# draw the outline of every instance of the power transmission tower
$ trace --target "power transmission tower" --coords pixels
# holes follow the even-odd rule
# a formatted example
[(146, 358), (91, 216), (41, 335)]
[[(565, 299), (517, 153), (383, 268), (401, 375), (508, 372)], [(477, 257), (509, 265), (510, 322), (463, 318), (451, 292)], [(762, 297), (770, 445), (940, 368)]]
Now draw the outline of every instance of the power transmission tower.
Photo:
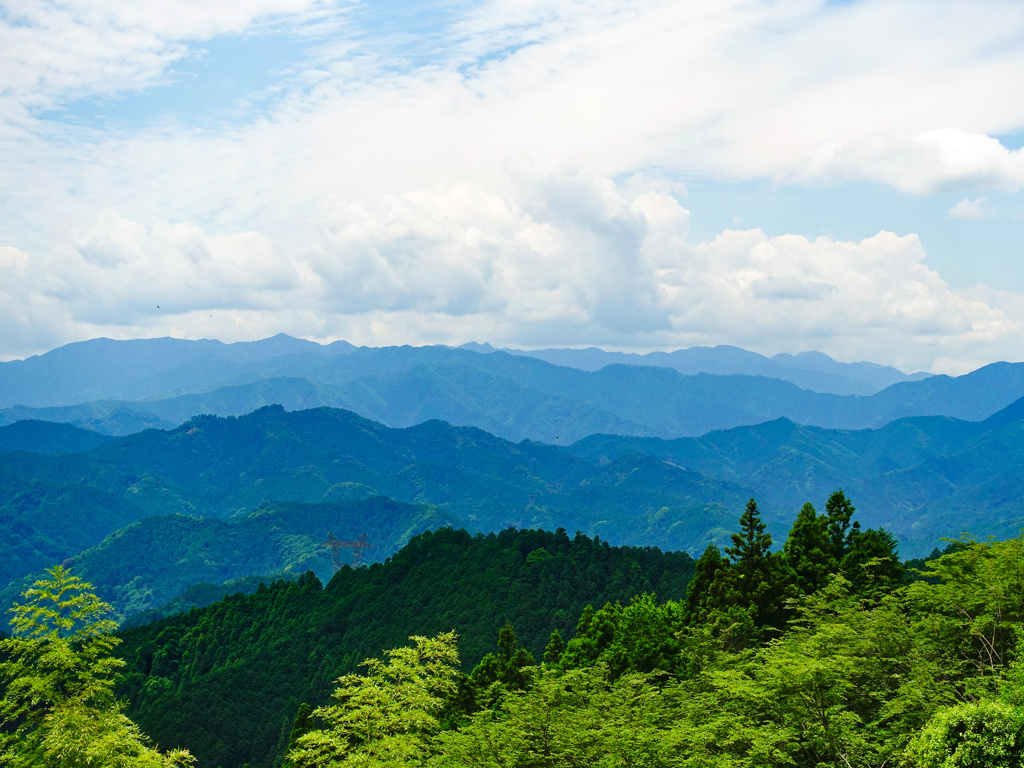
[(341, 540), (337, 539), (329, 532), (325, 546), (329, 547), (331, 551), (332, 563), (335, 572), (339, 571), (344, 565), (339, 551), (343, 548), (351, 548), (353, 552), (351, 567), (356, 568), (360, 566), (362, 562), (362, 551), (366, 548), (372, 548), (372, 545), (367, 542), (367, 534), (362, 534), (358, 540)]

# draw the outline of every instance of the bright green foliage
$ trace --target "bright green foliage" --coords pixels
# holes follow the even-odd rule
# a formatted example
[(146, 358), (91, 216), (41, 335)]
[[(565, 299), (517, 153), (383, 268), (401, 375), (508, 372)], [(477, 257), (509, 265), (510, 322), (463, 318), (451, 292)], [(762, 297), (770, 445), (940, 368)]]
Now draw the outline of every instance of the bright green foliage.
[(910, 751), (920, 768), (1020, 768), (1024, 763), (1024, 708), (1012, 706), (998, 701), (985, 701), (943, 709), (934, 716)]
[[(536, 648), (548, 637), (545, 662), (534, 667), (511, 623), (491, 625), (499, 646), (468, 675), (452, 672), (446, 687), (423, 708), (394, 706), (393, 682), (379, 664), (366, 678), (345, 677), (335, 708), (318, 710), (325, 726), (299, 738), (302, 768), (337, 765), (514, 766), (524, 768), (584, 766), (677, 766), (689, 768), (951, 768), (969, 765), (1020, 766), (1020, 717), (1024, 705), (1024, 539), (984, 544), (966, 540), (929, 562), (916, 582), (904, 580), (892, 537), (882, 530), (861, 530), (846, 516), (853, 511), (846, 497), (833, 495), (831, 516), (836, 539), (829, 534), (829, 517), (804, 507), (782, 553), (770, 553), (755, 503), (749, 505), (727, 561), (712, 547), (698, 563), (693, 589), (659, 602), (651, 592), (582, 608), (574, 636), (565, 631), (562, 608), (516, 615), (507, 609), (541, 595), (563, 592), (578, 582), (553, 577), (560, 562), (575, 562), (579, 580), (597, 579), (597, 564), (614, 551), (595, 541), (524, 531), (502, 535), (515, 548), (518, 578), (492, 578), (484, 591), (472, 591), (491, 572), (477, 571), (468, 581), (424, 583), (454, 558), (488, 541), (451, 532), (428, 534), (386, 566), (342, 573), (324, 590), (305, 582), (271, 587), (249, 598), (231, 598), (214, 608), (238, 615), (229, 622), (205, 622), (186, 635), (183, 623), (164, 622), (160, 629), (173, 643), (141, 646), (135, 662), (148, 666), (147, 690), (161, 690), (163, 673), (191, 653), (197, 674), (174, 678), (181, 691), (209, 684), (201, 665), (227, 649), (258, 643), (257, 605), (275, 603), (277, 623), (317, 637), (355, 624), (354, 612), (316, 614), (318, 602), (351, 589), (381, 614), (426, 605), (427, 595), (444, 594), (446, 617), (452, 617), (456, 594), (467, 603), (468, 616), (501, 610)], [(655, 577), (639, 556), (606, 568), (603, 591)], [(240, 656), (216, 662), (243, 674), (253, 668)], [(231, 642), (198, 644), (199, 627), (207, 638), (234, 632)], [(278, 641), (259, 660), (288, 655), (287, 643)], [(308, 601), (293, 613), (293, 591), (309, 589)], [(832, 541), (843, 540), (842, 562), (831, 555)], [(471, 560), (462, 569), (449, 565), (444, 573), (467, 575)], [(492, 569), (500, 549), (483, 548)], [(304, 692), (290, 704), (289, 725), (299, 700), (311, 700)], [(276, 723), (283, 747), (289, 727)], [(175, 713), (150, 706), (152, 716)], [(516, 601), (495, 607), (503, 594)], [(325, 655), (320, 668), (338, 663)], [(276, 755), (258, 756), (267, 767)]]
[(900, 687), (893, 682), (914, 673), (908, 668), (909, 642), (901, 630), (903, 623), (899, 603), (893, 600), (866, 607), (842, 579), (837, 579), (822, 591), (800, 602), (796, 622), (791, 630), (752, 654), (722, 657), (698, 684), (705, 686), (703, 709), (716, 713), (708, 718), (703, 731), (720, 732), (730, 720), (742, 725), (728, 744), (753, 765), (846, 765), (881, 765), (899, 745), (883, 722), (901, 715)]
[(99, 600), (88, 585), (59, 566), (48, 571), (49, 578), (37, 582), (22, 595), (26, 601), (11, 608), (14, 637), (0, 641), (0, 672), (3, 694), (0, 710), (0, 764), (14, 768), (101, 766), (108, 768), (189, 765), (192, 761), (187, 752), (176, 751), (163, 755), (149, 747), (143, 733), (121, 712), (122, 706), (112, 694), (117, 672), (125, 663), (110, 654), (120, 641), (111, 634), (117, 625), (106, 617), (111, 607)]
[(544, 651), (544, 662), (549, 665), (557, 665), (561, 660), (565, 652), (565, 645), (557, 627), (552, 633), (548, 643)]
[(927, 646), (943, 656), (946, 675), (970, 679), (965, 699), (995, 694), (1001, 683), (1003, 672), (1014, 659), (1018, 645), (1024, 638), (1024, 539), (1018, 538), (998, 543), (969, 542), (936, 560), (929, 562), (924, 574), (930, 580), (917, 582), (908, 587), (908, 597), (915, 608), (913, 616), (915, 631), (926, 640)]
[(554, 670), (541, 672), (532, 691), (514, 695), (504, 702), (502, 715), (489, 711), (480, 712), (459, 730), (445, 733), (439, 739), (439, 753), (426, 765), (441, 768), (530, 768), (546, 766), (592, 766), (599, 768), (626, 766), (646, 766), (653, 768), (678, 764), (679, 752), (673, 745), (670, 730), (671, 712), (662, 693), (641, 675), (629, 675), (612, 682), (604, 665), (560, 673)]
[(441, 727), (438, 716), (443, 707), (445, 698), (454, 693), (456, 669), (459, 663), (455, 633), (445, 633), (434, 638), (412, 637), (413, 645), (387, 651), (387, 660), (369, 659), (363, 663), (368, 672), (363, 676), (352, 674), (340, 678), (333, 696), (336, 702), (313, 712), (326, 724), (322, 730), (315, 730), (300, 737), (296, 748), (288, 753), (287, 758), (292, 764), (301, 768), (320, 768), (328, 766), (419, 766), (432, 751), (435, 738)]
[[(487, 536), (443, 529), (417, 536), (388, 562), (358, 569), (343, 569), (325, 586), (311, 574), (247, 595), (232, 595), (211, 606), (124, 631), (120, 654), (129, 663), (118, 693), (130, 701), (128, 713), (157, 742), (187, 746), (201, 764), (213, 768), (274, 768), (286, 748), (299, 703), (324, 704), (341, 674), (354, 671), (362, 659), (403, 643), (409, 635), (433, 635), (453, 629), (460, 635), (460, 655), (467, 673), (495, 647), (499, 631), (508, 620), (514, 625), (517, 642), (539, 660), (554, 628), (567, 642), (585, 605), (617, 600), (624, 603), (649, 590), (665, 601), (684, 596), (694, 560), (684, 552), (667, 553), (653, 548), (613, 547), (580, 534), (572, 536), (563, 531), (509, 530)], [(450, 723), (457, 723), (460, 712), (473, 711), (476, 691), (464, 689), (465, 697), (452, 710)], [(531, 556), (542, 549), (550, 557)]]

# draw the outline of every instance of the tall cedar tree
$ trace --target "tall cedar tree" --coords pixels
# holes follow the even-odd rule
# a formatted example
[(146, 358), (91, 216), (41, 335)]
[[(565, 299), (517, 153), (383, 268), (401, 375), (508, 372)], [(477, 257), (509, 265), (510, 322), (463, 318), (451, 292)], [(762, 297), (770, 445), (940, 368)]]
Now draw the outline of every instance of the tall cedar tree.
[(907, 568), (899, 559), (897, 542), (894, 536), (883, 528), (875, 529), (869, 528), (853, 538), (850, 548), (842, 562), (842, 573), (852, 584), (855, 591), (865, 594), (879, 594), (891, 592), (905, 580)]
[(731, 558), (733, 567), (725, 572), (731, 575), (731, 593), (728, 604), (747, 608), (756, 627), (782, 629), (785, 625), (784, 603), (785, 595), (783, 556), (771, 554), (772, 538), (760, 516), (756, 502), (753, 498), (748, 501), (745, 511), (740, 519), (740, 532), (730, 535), (734, 546), (725, 548), (725, 554)]
[(691, 625), (710, 623), (710, 612), (721, 607), (723, 603), (722, 591), (727, 587), (727, 579), (724, 573), (729, 566), (718, 547), (711, 543), (696, 562), (694, 576), (687, 588), (686, 599), (687, 624)]
[(828, 528), (829, 520), (827, 516), (819, 516), (811, 503), (807, 502), (801, 508), (785, 543), (783, 550), (787, 564), (792, 573), (792, 579), (797, 590), (806, 595), (812, 594), (825, 586), (837, 569), (837, 562), (834, 557), (832, 542)]
[(853, 541), (860, 533), (860, 522), (854, 522), (851, 527), (851, 521), (855, 508), (847, 498), (842, 490), (837, 490), (831, 494), (826, 503), (825, 512), (827, 529), (831, 548), (831, 554), (835, 562), (832, 567), (833, 572), (838, 570), (846, 554), (852, 546)]

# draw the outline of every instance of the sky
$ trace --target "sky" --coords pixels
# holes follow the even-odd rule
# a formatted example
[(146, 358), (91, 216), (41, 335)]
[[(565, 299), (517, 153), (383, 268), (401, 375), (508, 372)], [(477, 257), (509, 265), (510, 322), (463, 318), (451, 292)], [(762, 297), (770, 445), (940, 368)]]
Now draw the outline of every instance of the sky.
[(164, 337), (252, 340), (276, 334), (369, 345), (483, 342), (519, 348), (598, 346), (635, 352), (727, 343), (767, 354), (818, 350), (844, 361), (867, 361), (955, 375), (997, 360), (1024, 361), (1024, 3), (983, 0), (628, 0), (385, 0), (0, 0), (0, 360), (23, 358), (78, 339)]

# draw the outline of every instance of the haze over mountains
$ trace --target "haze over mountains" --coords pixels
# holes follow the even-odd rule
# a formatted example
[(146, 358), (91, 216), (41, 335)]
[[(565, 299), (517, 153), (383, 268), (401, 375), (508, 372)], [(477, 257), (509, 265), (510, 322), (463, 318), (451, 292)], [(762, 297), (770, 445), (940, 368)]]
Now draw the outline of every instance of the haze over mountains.
[[(331, 573), (323, 542), (328, 530), (345, 539), (371, 533), (374, 559), (385, 559), (420, 531), (447, 525), (488, 532), (511, 526), (577, 529), (619, 544), (655, 546), (698, 554), (710, 542), (726, 542), (747, 499), (756, 496), (777, 540), (804, 501), (821, 505), (832, 491), (843, 487), (854, 501), (865, 526), (883, 526), (899, 537), (903, 556), (925, 555), (946, 535), (1014, 535), (1024, 522), (1017, 503), (1024, 491), (1024, 364), (996, 363), (960, 377), (912, 377), (871, 363), (841, 364), (819, 354), (766, 358), (728, 346), (639, 356), (590, 350), (495, 351), (489, 346), (357, 348), (340, 341), (330, 346), (279, 336), (244, 344), (167, 339), (76, 343), (35, 358), (0, 365), (0, 414), (11, 424), (0, 427), (0, 580), (12, 596), (23, 578), (68, 558), (125, 617), (151, 615), (201, 581), (216, 585), (260, 574)], [(878, 389), (868, 395), (813, 391), (773, 375), (781, 370), (837, 388)]]
[[(476, 426), (510, 440), (532, 439), (564, 445), (595, 433), (677, 438), (785, 417), (802, 424), (853, 429), (881, 426), (895, 419), (917, 415), (943, 415), (972, 420), (983, 419), (1024, 395), (1024, 364), (997, 363), (961, 377), (908, 377), (896, 370), (867, 363), (841, 364), (817, 353), (767, 358), (732, 347), (699, 348), (639, 356), (590, 350), (543, 350), (531, 353), (494, 351), (489, 346), (357, 348), (340, 341), (326, 347), (280, 335), (260, 342), (225, 345), (218, 342), (163, 339), (120, 342), (101, 340), (70, 345), (29, 360), (0, 364), (0, 424), (33, 418), (71, 423), (111, 435), (124, 435), (152, 427), (170, 429), (198, 414), (241, 415), (272, 403), (293, 410), (323, 406), (345, 408), (393, 427), (412, 426), (435, 417), (461, 426)], [(825, 392), (802, 389), (792, 381), (815, 379)], [(853, 388), (874, 394), (836, 394)]]
[[(38, 407), (74, 405), (97, 400), (159, 399), (281, 376), (303, 377), (336, 384), (366, 375), (382, 375), (447, 358), (450, 347), (356, 347), (342, 340), (325, 345), (280, 334), (260, 341), (227, 344), (214, 340), (187, 340), (168, 338), (127, 340), (97, 339), (69, 344), (35, 357), (0, 364), (0, 407), (19, 405)], [(892, 384), (927, 377), (923, 372), (909, 376), (894, 368), (870, 363), (840, 363), (821, 353), (781, 354), (771, 358), (730, 346), (716, 346), (639, 355), (590, 349), (501, 350), (509, 354), (537, 358), (556, 365), (594, 371), (614, 363), (672, 368), (688, 376), (697, 373), (758, 375), (789, 381), (807, 390), (840, 394), (872, 394)], [(491, 345), (470, 343), (459, 349), (485, 354), (497, 351)], [(333, 358), (357, 353), (339, 366)]]
[(756, 497), (778, 541), (796, 510), (807, 500), (821, 507), (832, 490), (845, 488), (865, 526), (883, 526), (899, 537), (902, 556), (919, 556), (966, 530), (976, 535), (1012, 536), (1024, 525), (1024, 398), (980, 423), (933, 416), (902, 419), (876, 430), (833, 430), (798, 425), (786, 419), (676, 440), (594, 435), (564, 449), (527, 441), (515, 444), (479, 430), (433, 421), (398, 431), (340, 410), (322, 408), (291, 412), (272, 406), (239, 418), (199, 417), (169, 432), (151, 430), (72, 453), (96, 438), (70, 427), (30, 421), (0, 429), (0, 511), (0, 581), (15, 581), (67, 558), (126, 616), (159, 608), (198, 580), (218, 583), (257, 573), (297, 572), (310, 568), (329, 576), (323, 541), (328, 530), (346, 539), (369, 531), (375, 543), (370, 559), (383, 559), (420, 531), (444, 525), (488, 532), (511, 526), (577, 530), (620, 544), (656, 546), (698, 554), (710, 542), (726, 543), (747, 498)]

